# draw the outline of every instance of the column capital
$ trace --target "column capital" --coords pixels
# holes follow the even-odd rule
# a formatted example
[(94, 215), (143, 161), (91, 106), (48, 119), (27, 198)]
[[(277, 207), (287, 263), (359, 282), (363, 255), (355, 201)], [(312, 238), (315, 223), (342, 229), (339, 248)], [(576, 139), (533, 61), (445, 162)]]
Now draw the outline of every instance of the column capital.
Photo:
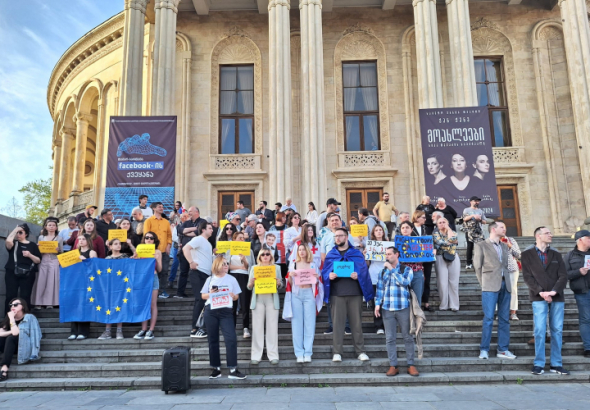
[(436, 0), (413, 0), (412, 3), (413, 7), (416, 7), (419, 3), (426, 2), (431, 2), (436, 3)]
[(94, 117), (94, 116), (90, 114), (81, 113), (77, 113), (74, 115), (74, 119), (76, 122), (78, 124), (82, 122), (89, 123)]
[(71, 139), (74, 139), (76, 134), (76, 130), (75, 128), (67, 127), (62, 127), (61, 131), (60, 129), (60, 136), (61, 134), (62, 138), (67, 137)]
[(177, 8), (180, 2), (180, 0), (155, 0), (155, 4), (154, 7), (156, 10), (159, 9), (171, 9), (174, 13), (178, 13), (178, 8)]
[(279, 6), (283, 6), (290, 10), (290, 4), (288, 0), (270, 0), (269, 3), (268, 10), (269, 10), (274, 7)]
[(124, 5), (125, 10), (130, 9), (138, 10), (139, 11), (143, 14), (147, 13), (146, 12), (147, 4), (148, 4), (150, 0), (125, 0), (125, 7)]
[(299, 3), (299, 8), (301, 9), (308, 5), (315, 6), (319, 6), (321, 10), (322, 6), (322, 0), (300, 0)]

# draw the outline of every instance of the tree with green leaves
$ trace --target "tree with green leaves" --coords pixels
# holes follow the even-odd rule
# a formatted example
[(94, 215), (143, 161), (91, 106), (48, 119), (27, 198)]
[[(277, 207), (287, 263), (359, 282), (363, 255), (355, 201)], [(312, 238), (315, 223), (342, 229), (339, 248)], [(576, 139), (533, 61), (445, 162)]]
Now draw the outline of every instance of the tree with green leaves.
[(23, 206), (25, 214), (24, 219), (28, 222), (40, 225), (42, 225), (44, 220), (48, 215), (48, 212), (51, 206), (52, 182), (52, 178), (40, 179), (28, 182), (18, 191), (23, 194)]

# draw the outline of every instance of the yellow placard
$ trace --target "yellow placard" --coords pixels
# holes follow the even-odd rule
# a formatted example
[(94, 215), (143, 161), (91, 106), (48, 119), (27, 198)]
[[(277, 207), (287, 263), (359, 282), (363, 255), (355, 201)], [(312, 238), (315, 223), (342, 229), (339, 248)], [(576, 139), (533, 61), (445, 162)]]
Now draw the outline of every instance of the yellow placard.
[(57, 254), (58, 252), (57, 247), (58, 249), (58, 242), (56, 241), (39, 241), (38, 246), (40, 252), (43, 253), (48, 253)]
[(64, 268), (71, 266), (78, 263), (83, 262), (80, 258), (80, 253), (79, 249), (76, 249), (69, 252), (66, 252), (59, 255), (57, 255), (58, 260), (61, 267)]
[(368, 236), (368, 226), (363, 224), (357, 224), (355, 225), (351, 225), (350, 228), (351, 235), (354, 237), (364, 237)]
[(277, 282), (276, 278), (271, 278), (269, 279), (256, 279), (255, 284), (255, 294), (268, 294), (277, 293)]
[(276, 269), (275, 265), (270, 265), (272, 266), (254, 266), (254, 277), (257, 279), (276, 279)]
[(111, 241), (114, 239), (118, 239), (123, 243), (127, 242), (127, 231), (123, 229), (109, 229), (108, 232), (108, 240)]
[(136, 249), (137, 257), (140, 258), (154, 258), (155, 256), (155, 244), (139, 244)]
[(236, 241), (232, 241), (230, 247), (232, 257), (233, 256), (240, 255), (240, 254), (246, 256), (250, 255), (251, 243), (249, 242)]
[(219, 223), (219, 229), (223, 229), (229, 222), (228, 220), (220, 220)]
[(218, 241), (217, 244), (216, 249), (217, 249), (216, 253), (219, 254), (225, 253), (229, 250), (230, 250), (231, 241)]

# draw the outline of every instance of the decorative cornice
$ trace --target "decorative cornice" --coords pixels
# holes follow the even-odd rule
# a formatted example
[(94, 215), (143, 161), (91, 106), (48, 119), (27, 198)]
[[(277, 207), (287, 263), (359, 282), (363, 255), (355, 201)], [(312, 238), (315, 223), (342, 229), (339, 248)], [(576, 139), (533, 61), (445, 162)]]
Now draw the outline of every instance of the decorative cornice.
[(236, 36), (250, 38), (249, 34), (239, 27), (237, 26), (233, 26), (222, 36), (223, 38), (227, 37)]
[(481, 17), (473, 22), (471, 25), (471, 31), (473, 31), (482, 28), (488, 28), (492, 29), (497, 30), (499, 29), (497, 25), (484, 17)]
[(357, 22), (357, 23), (349, 27), (343, 32), (343, 36), (357, 32), (362, 32), (373, 36), (375, 35), (372, 29), (368, 27), (364, 26), (359, 22)]

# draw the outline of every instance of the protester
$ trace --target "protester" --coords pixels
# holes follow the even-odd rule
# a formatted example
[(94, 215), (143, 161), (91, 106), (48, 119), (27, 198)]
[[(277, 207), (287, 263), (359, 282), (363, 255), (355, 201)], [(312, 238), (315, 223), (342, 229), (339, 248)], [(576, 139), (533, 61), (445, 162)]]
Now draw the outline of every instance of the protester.
[[(315, 335), (316, 316), (321, 308), (321, 299), (317, 308), (316, 297), (318, 293), (318, 288), (322, 285), (319, 278), (319, 267), (313, 263), (313, 255), (306, 243), (300, 243), (295, 249), (296, 256), (294, 261), (290, 263), (288, 278), (291, 296), (291, 306), (292, 315), (291, 319), (292, 331), (292, 340), (297, 363), (311, 362), (313, 351), (313, 343)], [(313, 270), (317, 282), (314, 284), (309, 284), (297, 285), (298, 270), (304, 270)]]
[(35, 316), (29, 313), (27, 302), (22, 298), (12, 298), (8, 303), (9, 310), (8, 310), (5, 318), (0, 326), (0, 353), (2, 353), (2, 358), (0, 361), (0, 381), (6, 381), (8, 378), (8, 372), (15, 354), (17, 354), (17, 363), (20, 365), (40, 359), (40, 343), (42, 335), (39, 324)]
[(305, 220), (309, 223), (313, 225), (315, 225), (317, 221), (318, 217), (318, 213), (316, 209), (315, 205), (313, 202), (309, 202), (308, 205), (308, 212), (307, 212)]
[[(251, 249), (249, 255), (231, 255), (229, 249), (226, 254), (226, 258), (229, 264), (229, 273), (236, 279), (241, 291), (239, 298), (240, 312), (242, 317), (243, 333), (243, 338), (250, 338), (250, 311), (249, 307), (251, 302), (252, 292), (247, 289), (249, 268), (250, 266), (254, 266), (255, 262), (254, 255)], [(235, 232), (232, 238), (232, 241), (245, 242), (244, 232)], [(238, 299), (233, 304), (232, 312), (233, 310), (234, 325), (237, 325), (237, 321)]]
[(432, 219), (435, 227), (433, 233), (436, 231), (437, 222), (439, 218), (444, 218), (444, 214), (443, 213), (439, 211), (435, 211), (432, 215)]
[(143, 224), (146, 218), (144, 216), (140, 209), (136, 208), (131, 213), (132, 220), (131, 224), (134, 231), (137, 235), (141, 236), (139, 230), (140, 224), (143, 230)]
[(290, 260), (290, 256), (296, 243), (301, 240), (302, 234), (302, 218), (299, 213), (295, 212), (291, 216), (288, 221), (287, 225), (288, 227), (285, 231), (284, 236), (287, 260)]
[(43, 228), (37, 241), (53, 241), (57, 242), (56, 248), (50, 253), (42, 253), (42, 258), (38, 268), (36, 280), (32, 291), (31, 302), (35, 309), (40, 309), (43, 307), (50, 309), (55, 306), (59, 306), (59, 281), (60, 275), (57, 255), (63, 252), (63, 243), (59, 233), (57, 225), (59, 220), (54, 217), (47, 217), (43, 224)]
[[(433, 262), (422, 262), (423, 273), (421, 276), (418, 272), (414, 272), (414, 277), (415, 283), (418, 288), (414, 289), (416, 295), (420, 294), (421, 303), (425, 306), (424, 309), (430, 311), (431, 309), (429, 303), (428, 303), (430, 295), (430, 285)], [(413, 227), (411, 236), (427, 236), (432, 235), (433, 229), (428, 228), (426, 225), (428, 218), (426, 211), (418, 210), (413, 212), (412, 219), (412, 223)], [(428, 202), (430, 197), (424, 197), (423, 202), (428, 198)], [(422, 277), (422, 287), (420, 287), (420, 281)], [(401, 232), (401, 226), (402, 222), (400, 224), (400, 234)], [(432, 214), (429, 219), (432, 221)], [(428, 208), (425, 205), (424, 208)]]
[(529, 289), (529, 299), (532, 303), (534, 324), (535, 358), (531, 374), (538, 375), (543, 374), (546, 361), (545, 348), (546, 323), (548, 318), (551, 333), (550, 366), (550, 372), (565, 375), (571, 374), (562, 365), (562, 338), (564, 318), (564, 308), (565, 302), (564, 293), (567, 282), (567, 272), (565, 263), (560, 253), (550, 248), (553, 235), (548, 228), (542, 226), (535, 229), (534, 233), (535, 241), (535, 247), (522, 252), (523, 278)]
[[(301, 244), (306, 244), (308, 247), (312, 256), (312, 260), (315, 266), (320, 267), (322, 262), (321, 258), (321, 254), (319, 244), (316, 237), (315, 230), (315, 226), (307, 222), (303, 227), (301, 233), (301, 238), (295, 242), (295, 246), (299, 246)], [(295, 260), (297, 256), (297, 252), (292, 252), (290, 256), (289, 262), (291, 263)]]
[[(228, 212), (226, 215), (226, 220), (228, 220), (236, 229), (236, 231), (241, 231), (241, 222), (242, 220), (238, 214), (234, 212)], [(227, 223), (226, 228), (228, 224)]]
[[(77, 248), (80, 253), (80, 260), (84, 260), (88, 259), (97, 258), (97, 253), (93, 250), (93, 246), (91, 236), (87, 234), (83, 234), (79, 236), (77, 243)], [(90, 329), (90, 322), (71, 322), (71, 334), (68, 338), (68, 340), (83, 340), (88, 338)]]
[[(189, 276), (192, 289), (198, 290), (202, 288), (209, 277), (210, 278), (213, 259), (213, 249), (208, 239), (213, 234), (213, 228), (211, 224), (203, 221), (195, 232), (199, 235), (193, 238), (183, 248), (183, 253), (190, 266)], [(199, 338), (207, 337), (206, 323), (202, 328), (197, 328), (197, 322), (205, 304), (205, 300), (196, 297), (193, 308), (190, 337)]]
[[(413, 277), (410, 285), (414, 292), (418, 301), (420, 302), (422, 301), (425, 288), (426, 284), (424, 271), (426, 265), (430, 265), (429, 278), (432, 265), (431, 261), (422, 263), (418, 262), (406, 262), (404, 264), (412, 269), (413, 273)], [(400, 224), (400, 231), (403, 236), (417, 236), (415, 232), (415, 226), (408, 221), (405, 221)], [(430, 289), (429, 282), (428, 284), (428, 292)]]
[(495, 310), (497, 305), (498, 328), (497, 345), (497, 357), (504, 359), (516, 359), (515, 355), (509, 351), (510, 333), (509, 315), (510, 311), (510, 273), (508, 267), (508, 257), (509, 249), (500, 239), (506, 235), (506, 227), (503, 221), (497, 220), (488, 226), (490, 234), (489, 239), (477, 243), (473, 261), (477, 278), (482, 290), (482, 306), (484, 315), (479, 359), (488, 359), (492, 334)]
[(97, 208), (96, 206), (92, 205), (87, 205), (85, 209), (82, 213), (76, 215), (76, 219), (78, 223), (82, 220), (89, 219), (93, 219), (93, 215)]
[(465, 234), (467, 242), (466, 269), (473, 269), (473, 254), (474, 244), (484, 240), (485, 238), (482, 229), (481, 224), (487, 224), (484, 212), (478, 207), (481, 200), (478, 196), (472, 196), (470, 199), (470, 207), (464, 209), (462, 216), (463, 222), (463, 230)]
[[(384, 192), (382, 198), (382, 200), (378, 202), (373, 209), (373, 215), (379, 220), (385, 223), (387, 231), (389, 234), (389, 239), (393, 238), (396, 224), (396, 220), (399, 213), (397, 209), (394, 204), (389, 202), (390, 197), (388, 192)], [(392, 218), (393, 214), (396, 217)]]
[(288, 209), (290, 209), (294, 212), (297, 212), (296, 206), (293, 204), (292, 199), (293, 198), (287, 197), (285, 201), (285, 205), (281, 206), (280, 211), (285, 213)]
[[(364, 361), (370, 360), (365, 351), (362, 327), (362, 303), (363, 297), (368, 301), (373, 299), (374, 295), (370, 278), (363, 254), (352, 246), (348, 240), (348, 231), (344, 228), (338, 228), (334, 234), (335, 245), (326, 256), (322, 272), (325, 294), (325, 302), (331, 305), (334, 331), (333, 336), (333, 361), (337, 362), (342, 361), (344, 329), (347, 316), (351, 327), (355, 350), (359, 360)], [(334, 263), (343, 261), (354, 263), (354, 270), (350, 277), (339, 277), (334, 271)]]
[(31, 295), (35, 280), (35, 274), (37, 270), (37, 266), (41, 261), (42, 256), (36, 243), (29, 241), (30, 230), (27, 224), (24, 223), (15, 227), (5, 240), (5, 246), (8, 252), (8, 257), (5, 266), (5, 283), (6, 287), (5, 304), (5, 312), (9, 312), (8, 301), (19, 296), (25, 301), (28, 307), (31, 302)]
[(108, 231), (110, 230), (117, 229), (117, 225), (113, 221), (113, 214), (111, 210), (106, 208), (101, 211), (100, 215), (100, 219), (96, 223), (96, 227), (97, 233), (104, 241), (108, 241)]
[(252, 213), (249, 209), (244, 206), (244, 202), (242, 200), (238, 200), (236, 204), (236, 208), (235, 213), (239, 215), (241, 220), (242, 221), (246, 221), (246, 218)]
[(254, 214), (250, 214), (246, 219), (245, 226), (243, 230), (243, 231), (245, 235), (245, 239), (248, 240), (253, 236), (255, 235), (255, 230), (256, 224), (258, 220), (257, 216)]
[(180, 246), (180, 242), (178, 230), (179, 230), (180, 226), (190, 218), (187, 212), (183, 212), (185, 213), (180, 214), (178, 224), (171, 224), (172, 238), (172, 244), (170, 256), (172, 263), (170, 269), (169, 275), (167, 280), (169, 289), (173, 289), (174, 281), (175, 281), (179, 266), (178, 250)]
[(71, 250), (72, 246), (66, 243), (71, 237), (74, 232), (78, 231), (77, 222), (75, 217), (72, 216), (67, 218), (68, 227), (59, 231), (59, 237), (61, 238), (63, 246), (63, 251), (66, 252)]
[[(102, 237), (98, 236), (96, 228), (96, 222), (92, 219), (85, 220), (81, 230), (77, 235), (86, 234), (90, 236), (93, 250), (97, 253), (97, 258), (105, 258), (106, 254), (104, 241)], [(78, 238), (76, 238), (73, 247), (77, 249), (77, 244)]]
[[(121, 247), (120, 252), (127, 255), (129, 257), (133, 257), (136, 253), (135, 249), (141, 242), (141, 237), (137, 235), (131, 226), (131, 222), (129, 218), (123, 217), (120, 222), (117, 229), (127, 231), (127, 240), (121, 243)], [(111, 244), (110, 240), (105, 241), (105, 245), (109, 251), (107, 254), (107, 258), (112, 253)]]
[(146, 231), (142, 240), (142, 244), (155, 244), (155, 258), (156, 264), (154, 272), (154, 277), (152, 290), (151, 307), (151, 314), (149, 330), (148, 329), (148, 320), (143, 321), (141, 325), (141, 329), (134, 337), (134, 339), (141, 340), (141, 339), (150, 340), (154, 338), (154, 331), (156, 324), (158, 315), (157, 300), (158, 299), (159, 281), (158, 274), (163, 270), (163, 255), (160, 249), (161, 244), (156, 233), (152, 231)]
[(412, 269), (408, 266), (403, 267), (399, 262), (399, 251), (394, 247), (386, 248), (386, 261), (384, 265), (384, 270), (380, 274), (377, 286), (374, 315), (378, 317), (383, 317), (386, 335), (386, 345), (390, 366), (386, 376), (395, 376), (399, 373), (396, 341), (398, 323), (404, 339), (408, 367), (406, 372), (411, 376), (419, 376), (419, 372), (414, 365), (414, 340), (410, 332), (410, 293), (407, 288), (411, 284), (413, 277)]
[(341, 203), (337, 201), (337, 200), (333, 198), (329, 198), (327, 201), (326, 206), (327, 207), (326, 211), (319, 215), (316, 222), (316, 232), (319, 238), (321, 231), (325, 224), (326, 219), (328, 215), (333, 214)]
[(279, 202), (278, 202), (276, 203), (275, 204), (275, 210), (273, 212), (273, 225), (276, 218), (276, 214), (282, 211), (280, 211), (283, 205)]
[(255, 214), (259, 217), (258, 221), (264, 225), (265, 230), (270, 229), (271, 224), (274, 223), (274, 214), (272, 210), (267, 209), (267, 201), (259, 201), (259, 207)]
[(287, 251), (285, 233), (287, 228), (286, 223), (286, 215), (282, 212), (278, 212), (276, 215), (275, 223), (268, 232), (273, 232), (276, 236), (276, 243), (275, 241), (278, 256), (278, 260), (275, 261), (276, 264), (280, 266), (282, 278), (286, 277), (288, 269)]
[[(372, 260), (368, 261), (369, 265), (369, 273), (373, 287), (374, 292), (376, 292), (379, 276), (383, 270), (385, 265), (386, 261), (376, 261)], [(376, 241), (388, 241), (384, 230), (381, 225), (375, 225), (370, 235), (370, 239)], [(382, 316), (373, 315), (373, 323), (376, 334), (385, 334)]]
[[(353, 239), (352, 243), (354, 247), (362, 251), (363, 251), (364, 247), (365, 249), (367, 237), (359, 236), (357, 237), (353, 237)], [(349, 227), (351, 227), (354, 225), (358, 225), (360, 224), (358, 218), (353, 216), (349, 221)], [(368, 230), (369, 234), (371, 231)], [(369, 237), (370, 239), (370, 234)]]
[(461, 264), (459, 256), (456, 251), (458, 241), (456, 233), (449, 226), (449, 221), (445, 218), (439, 218), (437, 222), (437, 228), (433, 234), (433, 240), (436, 251), (436, 263), (437, 285), (440, 301), (439, 309), (443, 311), (450, 309), (454, 312), (458, 311), (460, 307), (459, 294), (459, 284)]
[(153, 214), (152, 208), (147, 206), (148, 199), (149, 199), (147, 195), (140, 195), (139, 198), (139, 205), (133, 209), (133, 211), (138, 210), (142, 213), (145, 219), (146, 219), (152, 216)]
[[(270, 294), (257, 294), (253, 291), (250, 306), (252, 313), (252, 323), (253, 327), (251, 355), (251, 365), (257, 365), (260, 363), (266, 341), (266, 351), (268, 359), (272, 365), (277, 365), (279, 361), (278, 328), (280, 304), (279, 296), (277, 292)], [(272, 254), (269, 250), (263, 249), (258, 253), (257, 266), (273, 266)], [(247, 289), (251, 291), (254, 289), (256, 280), (254, 266), (250, 266), (249, 273), (249, 278)], [(282, 275), (279, 265), (275, 265), (275, 275), (278, 289), (283, 286)]]
[(575, 235), (576, 245), (572, 251), (568, 252), (565, 258), (565, 264), (569, 281), (570, 281), (570, 288), (574, 293), (578, 309), (579, 327), (580, 335), (582, 339), (584, 351), (584, 357), (590, 357), (590, 275), (588, 275), (589, 270), (585, 265), (585, 260), (590, 257), (590, 231), (586, 230), (579, 230)]
[(501, 240), (506, 244), (509, 250), (508, 259), (508, 270), (510, 271), (511, 287), (510, 316), (510, 320), (519, 320), (517, 315), (518, 305), (518, 293), (519, 263), (518, 261), (521, 257), (521, 251), (515, 239), (510, 237), (504, 236)]
[[(200, 217), (200, 213), (199, 208), (193, 206), (189, 208), (188, 212), (189, 218), (188, 220), (182, 223), (178, 229), (180, 242), (178, 253), (178, 256), (180, 273), (177, 290), (175, 298), (184, 298), (188, 296), (185, 293), (186, 288), (189, 276), (190, 266), (183, 252), (183, 247), (198, 235), (196, 233), (200, 224), (206, 221)], [(214, 248), (215, 243), (210, 245)]]
[(176, 225), (180, 224), (181, 222), (180, 218), (183, 212), (183, 209), (182, 204), (180, 201), (176, 201), (174, 205), (174, 209), (171, 212), (169, 216), (170, 223)]
[(253, 253), (254, 260), (257, 260), (258, 254), (263, 247), (265, 243), (266, 228), (263, 222), (258, 222), (255, 227), (255, 231), (253, 236), (249, 238), (251, 243), (251, 249)]
[(432, 220), (432, 214), (436, 210), (434, 206), (430, 202), (430, 196), (423, 196), (421, 204), (417, 206), (416, 211), (423, 211), (426, 217), (425, 221), (423, 222), (426, 232), (426, 233), (421, 235), (432, 235), (434, 228), (434, 224)]
[[(220, 329), (223, 336), (226, 349), (227, 366), (231, 370), (227, 378), (234, 379), (245, 379), (247, 376), (243, 374), (238, 370), (237, 349), (237, 338), (235, 330), (235, 325), (231, 307), (222, 307), (215, 309), (211, 309), (211, 299), (216, 293), (223, 292), (227, 292), (234, 302), (238, 300), (238, 297), (241, 292), (240, 287), (236, 279), (232, 276), (227, 274), (229, 267), (222, 254), (211, 263), (211, 276), (207, 278), (200, 291), (201, 297), (205, 302), (204, 318), (207, 329), (209, 329), (208, 338), (210, 365), (213, 369), (209, 379), (219, 378), (221, 374), (220, 341), (219, 335)], [(213, 228), (208, 224), (206, 226), (207, 230)]]
[[(110, 243), (110, 247), (111, 253), (104, 259), (125, 259), (130, 257), (130, 255), (126, 253), (123, 253), (122, 244), (119, 239), (113, 239)], [(102, 340), (111, 339), (111, 330), (112, 324), (106, 324), (105, 331), (97, 338)], [(124, 339), (122, 327), (123, 323), (118, 323), (116, 333), (116, 339), (120, 340)], [(135, 249), (133, 246), (133, 250)]]
[[(170, 251), (172, 244), (172, 234), (169, 221), (164, 218), (164, 205), (160, 202), (156, 202), (151, 204), (154, 205), (154, 214), (145, 221), (144, 226), (144, 231), (150, 231), (155, 233), (158, 239), (158, 248), (162, 255), (162, 268), (158, 271), (160, 283), (158, 289), (165, 286), (167, 280), (170, 262)], [(169, 296), (163, 289), (159, 297), (164, 298), (168, 298)]]
[[(359, 222), (368, 226), (368, 233), (372, 232), (375, 226), (378, 225), (382, 226), (385, 233), (385, 238), (390, 238), (389, 232), (387, 226), (383, 221), (379, 221), (375, 216), (369, 214), (368, 208), (361, 207), (358, 211), (358, 218)], [(388, 239), (383, 239), (386, 240)]]
[(238, 231), (235, 225), (231, 223), (228, 223), (222, 228), (221, 233), (218, 239), (218, 242), (221, 241), (223, 242), (232, 240), (234, 234), (238, 232)]
[[(446, 204), (446, 200), (442, 197), (437, 197), (437, 204), (435, 208), (437, 212), (438, 211), (442, 212), (443, 216), (448, 220), (450, 229), (453, 231), (456, 231), (455, 221), (457, 217), (457, 213), (455, 209), (450, 206)], [(435, 225), (436, 227), (436, 222)]]

